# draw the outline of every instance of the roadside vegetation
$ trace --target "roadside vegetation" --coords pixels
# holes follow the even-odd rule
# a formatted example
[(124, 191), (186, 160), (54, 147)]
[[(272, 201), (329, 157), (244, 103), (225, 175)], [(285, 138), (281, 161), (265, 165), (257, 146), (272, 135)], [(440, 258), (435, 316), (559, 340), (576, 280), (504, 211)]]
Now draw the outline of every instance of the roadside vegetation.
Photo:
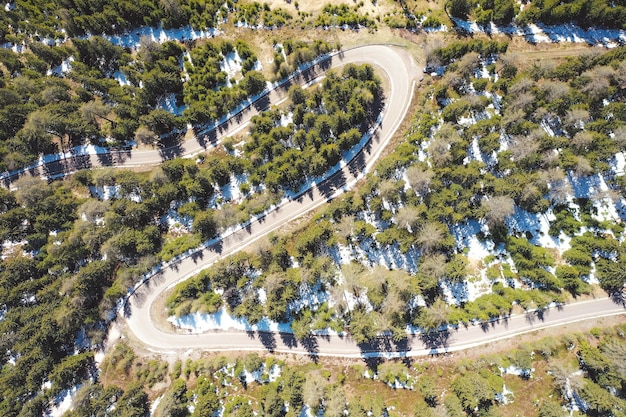
[[(621, 324), (614, 327), (594, 328), (584, 333), (569, 333), (518, 343), (506, 350), (460, 357), (456, 356), (397, 360), (372, 360), (347, 364), (323, 358), (295, 362), (286, 356), (272, 356), (253, 353), (227, 356), (210, 355), (201, 359), (178, 361), (170, 365), (156, 360), (146, 363), (122, 343), (109, 353), (102, 366), (101, 377), (107, 384), (86, 384), (79, 390), (75, 407), (69, 416), (91, 415), (106, 404), (115, 411), (111, 415), (129, 416), (148, 408), (148, 397), (153, 401), (155, 416), (210, 416), (222, 409), (225, 416), (251, 416), (260, 414), (275, 416), (297, 416), (306, 411), (314, 415), (335, 416), (358, 416), (375, 415), (428, 417), (433, 416), (501, 416), (516, 415), (550, 417), (563, 417), (571, 414), (594, 416), (603, 415), (622, 416), (626, 405), (623, 393), (626, 376), (624, 365), (626, 351), (625, 326)], [(167, 388), (152, 388), (149, 380), (167, 381)], [(137, 393), (137, 383), (142, 383), (149, 395)], [(114, 383), (122, 383), (129, 387), (124, 393)]]

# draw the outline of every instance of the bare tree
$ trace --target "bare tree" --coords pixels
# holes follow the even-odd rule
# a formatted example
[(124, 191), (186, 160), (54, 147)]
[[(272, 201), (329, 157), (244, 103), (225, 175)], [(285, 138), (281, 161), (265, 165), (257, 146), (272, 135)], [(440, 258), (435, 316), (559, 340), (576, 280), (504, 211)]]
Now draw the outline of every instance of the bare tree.
[(480, 62), (480, 57), (478, 53), (474, 52), (469, 52), (462, 57), (458, 62), (457, 70), (462, 77), (466, 77), (472, 74), (474, 71), (478, 69)]
[(564, 171), (559, 167), (551, 169), (543, 170), (539, 172), (539, 179), (546, 184), (553, 184), (565, 180), (566, 176)]
[(625, 150), (626, 148), (626, 126), (620, 126), (613, 130), (613, 132), (612, 139), (620, 149), (621, 150)]
[(545, 80), (539, 84), (540, 89), (546, 93), (546, 98), (550, 101), (554, 101), (566, 97), (569, 93), (570, 88), (568, 84), (561, 81)]
[(462, 137), (460, 137), (456, 127), (450, 123), (444, 123), (435, 133), (434, 138), (445, 142), (449, 144), (456, 143), (460, 141)]
[(339, 386), (333, 390), (333, 392), (329, 394), (327, 401), (325, 401), (324, 416), (333, 417), (343, 417), (346, 409), (347, 402), (343, 388)]
[(159, 43), (148, 36), (145, 35), (140, 37), (139, 41), (138, 56), (140, 59), (148, 63), (152, 62), (158, 53), (161, 47)]
[(420, 211), (416, 207), (412, 206), (404, 206), (399, 208), (395, 216), (395, 220), (398, 227), (405, 229), (411, 232), (415, 231), (420, 218)]
[(545, 168), (551, 168), (556, 167), (559, 165), (560, 159), (560, 155), (552, 150), (545, 150), (541, 155), (541, 166)]
[(535, 96), (529, 92), (521, 92), (519, 95), (513, 96), (512, 100), (509, 104), (509, 108), (514, 111), (517, 110), (521, 110), (525, 112), (529, 109), (531, 109), (536, 100)]
[(403, 183), (392, 179), (388, 179), (383, 181), (379, 185), (379, 195), (385, 200), (390, 203), (398, 203), (400, 195), (403, 188)]
[(338, 235), (342, 242), (349, 242), (350, 238), (354, 231), (355, 216), (351, 215), (349, 216), (343, 216), (340, 221), (337, 225), (335, 229)]
[(158, 139), (158, 135), (147, 127), (141, 124), (135, 133), (135, 141), (139, 143), (146, 144), (154, 144)]
[(338, 315), (344, 314), (349, 311), (349, 307), (347, 299), (345, 294), (345, 290), (343, 285), (338, 285), (330, 287), (329, 293), (330, 291), (330, 298), (333, 303), (333, 308)]
[[(434, 172), (429, 169), (423, 169), (417, 165), (413, 165), (407, 169), (406, 174), (410, 187), (414, 190), (416, 194), (421, 195), (425, 194), (429, 189), (430, 184), (434, 176)], [(625, 130), (625, 137), (626, 135), (626, 128)]]
[(341, 265), (341, 273), (343, 277), (343, 281), (342, 284), (343, 290), (356, 296), (358, 296), (361, 289), (361, 282), (363, 277), (367, 272), (363, 265), (355, 261), (345, 264)]
[(563, 125), (566, 127), (581, 129), (583, 128), (585, 123), (589, 121), (590, 115), (588, 111), (584, 109), (577, 108), (571, 109), (567, 111), (565, 116), (563, 119)]
[(512, 52), (509, 51), (499, 57), (500, 62), (504, 65), (519, 66), (520, 62), (522, 59), (518, 53)]
[(39, 178), (28, 175), (25, 175), (14, 182), (13, 186), (17, 189), (15, 192), (15, 198), (20, 205), (26, 207), (34, 207), (40, 204), (46, 198), (52, 195), (53, 191), (50, 185), (43, 181)]
[(416, 240), (416, 242), (420, 248), (424, 253), (430, 253), (432, 252), (442, 245), (445, 235), (444, 226), (442, 224), (433, 222), (428, 222), (423, 224), (418, 233)]
[(433, 254), (424, 256), (421, 261), (418, 267), (418, 272), (423, 275), (433, 278), (437, 281), (441, 280), (445, 277), (447, 268), (446, 267), (446, 259), (445, 255), (438, 253), (440, 254)]
[(452, 157), (450, 150), (450, 146), (448, 142), (444, 140), (440, 139), (434, 139), (428, 147), (428, 151), (431, 161), (435, 166), (442, 167), (449, 163), (451, 161)]
[(114, 128), (115, 122), (111, 119), (107, 117), (111, 110), (111, 107), (101, 102), (97, 101), (91, 101), (81, 105), (80, 110), (81, 115), (87, 122), (92, 124), (96, 124), (97, 122), (96, 118), (102, 119), (110, 122)]
[(167, 14), (173, 17), (178, 17), (182, 12), (182, 10), (181, 5), (179, 0), (160, 0), (160, 4), (165, 10)]
[(594, 140), (593, 134), (587, 131), (578, 131), (574, 136), (571, 142), (574, 148), (578, 151), (584, 151), (589, 150), (590, 145), (592, 145)]
[(514, 202), (512, 198), (508, 196), (496, 196), (491, 198), (483, 200), (481, 204), (485, 211), (485, 217), (489, 225), (496, 225), (501, 224), (509, 217), (514, 214)]
[(429, 307), (421, 309), (418, 321), (418, 325), (427, 331), (437, 330), (441, 326), (447, 323), (450, 310), (449, 306), (444, 300), (438, 299)]
[(593, 172), (593, 168), (590, 163), (588, 159), (583, 156), (576, 156), (576, 164), (574, 170), (575, 175), (579, 177), (590, 176)]
[(513, 160), (518, 161), (522, 160), (534, 155), (538, 152), (539, 148), (539, 144), (537, 140), (530, 135), (526, 136), (521, 135), (512, 137), (509, 141), (509, 149), (511, 153)]
[(101, 201), (93, 199), (89, 199), (84, 203), (80, 206), (78, 211), (83, 219), (87, 222), (96, 222), (98, 218), (103, 219), (105, 214), (110, 206), (110, 201), (107, 200)]
[(441, 84), (453, 89), (457, 89), (462, 83), (463, 85), (463, 76), (459, 73), (455, 71), (450, 71), (445, 73), (442, 79)]
[(535, 87), (535, 82), (531, 79), (527, 77), (522, 77), (509, 87), (509, 92), (512, 96), (516, 96), (522, 93), (529, 92), (534, 85)]
[(552, 186), (550, 192), (550, 196), (552, 201), (557, 204), (564, 204), (567, 202), (569, 197), (573, 195), (573, 188), (570, 182), (566, 179), (561, 181), (555, 182)]
[(446, 45), (442, 35), (435, 35), (433, 36), (428, 36), (425, 43), (424, 48), (424, 55), (426, 58), (426, 66), (432, 67), (441, 65), (440, 59), (436, 51)]
[(400, 295), (397, 291), (393, 290), (388, 292), (382, 305), (382, 311), (385, 316), (390, 317), (401, 314), (406, 311), (407, 305)]
[(618, 84), (622, 89), (626, 88), (626, 60), (622, 60), (615, 72), (615, 78)]
[(582, 74), (590, 79), (581, 89), (584, 94), (589, 95), (592, 99), (597, 100), (603, 98), (607, 95), (610, 85), (611, 79), (615, 76), (615, 72), (611, 67), (606, 66), (596, 67)]
[(216, 210), (214, 216), (214, 220), (218, 228), (218, 230), (223, 231), (229, 227), (239, 223), (240, 219), (240, 211), (231, 203), (227, 204), (221, 204), (220, 210)]
[(318, 371), (308, 372), (302, 391), (302, 395), (304, 403), (315, 410), (318, 409), (324, 396), (324, 389), (328, 384), (327, 380), (320, 375)]
[(549, 372), (552, 376), (556, 385), (561, 391), (562, 395), (566, 398), (568, 398), (568, 388), (574, 389), (574, 385), (579, 390), (580, 386), (577, 382), (575, 377), (578, 369), (570, 364), (562, 361), (551, 361), (549, 368)]
[(521, 109), (506, 109), (503, 116), (502, 121), (502, 125), (506, 130), (512, 126), (525, 118), (525, 112)]
[(263, 283), (264, 284), (264, 288), (267, 294), (275, 293), (281, 290), (284, 286), (286, 281), (286, 277), (284, 273), (274, 273), (266, 276)]
[(614, 337), (610, 337), (612, 338), (607, 338), (605, 342), (600, 345), (600, 349), (604, 355), (608, 357), (612, 362), (614, 368), (622, 377), (626, 376), (626, 344), (624, 344), (622, 340), (619, 340)]

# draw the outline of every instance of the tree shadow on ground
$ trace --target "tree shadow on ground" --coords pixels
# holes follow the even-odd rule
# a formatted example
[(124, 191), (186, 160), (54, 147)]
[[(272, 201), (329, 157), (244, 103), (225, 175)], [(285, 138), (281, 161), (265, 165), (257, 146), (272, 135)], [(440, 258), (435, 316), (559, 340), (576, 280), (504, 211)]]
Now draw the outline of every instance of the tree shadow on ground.
[(279, 335), (283, 344), (289, 348), (294, 348), (298, 346), (298, 341), (297, 339), (294, 335), (290, 333), (280, 332)]
[(180, 144), (176, 144), (174, 145), (159, 149), (159, 153), (161, 157), (162, 161), (173, 159), (177, 157), (182, 156), (183, 152), (183, 148)]
[(611, 300), (616, 304), (620, 305), (625, 308), (626, 308), (626, 295), (623, 290), (621, 291), (616, 291), (611, 293), (610, 296)]
[(308, 352), (308, 356), (310, 360), (317, 364), (319, 360), (319, 345), (318, 338), (314, 336), (309, 336), (300, 340), (302, 347)]
[(109, 152), (105, 152), (107, 153), (101, 153), (97, 154), (97, 157), (98, 161), (101, 166), (111, 166), (113, 163), (113, 157), (111, 153)]
[(438, 354), (448, 349), (451, 335), (450, 331), (445, 330), (443, 331), (438, 331), (426, 333), (420, 335), (420, 339), (422, 343), (425, 347), (431, 351), (431, 354)]
[(346, 179), (342, 170), (340, 170), (334, 174), (330, 177), (321, 183), (318, 187), (319, 192), (327, 199), (331, 198), (334, 193), (339, 189), (345, 185)]
[(257, 331), (257, 336), (259, 340), (262, 344), (270, 353), (274, 352), (277, 346), (276, 339), (273, 332)]

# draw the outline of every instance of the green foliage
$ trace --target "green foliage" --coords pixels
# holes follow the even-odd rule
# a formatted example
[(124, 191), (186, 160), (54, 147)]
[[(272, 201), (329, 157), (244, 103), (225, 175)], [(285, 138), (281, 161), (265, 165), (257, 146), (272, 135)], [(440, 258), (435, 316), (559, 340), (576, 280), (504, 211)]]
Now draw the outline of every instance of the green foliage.
[(556, 289), (562, 287), (562, 283), (546, 269), (554, 265), (554, 260), (547, 250), (541, 247), (533, 245), (527, 240), (522, 238), (510, 237), (507, 243), (507, 248), (511, 253), (520, 277), (529, 281), (541, 287), (549, 289)]
[(328, 73), (321, 87), (305, 91), (292, 90), (291, 94), (296, 100), (293, 109), (293, 123), (283, 127), (278, 123), (282, 115), (277, 111), (266, 112), (252, 118), (251, 136), (244, 146), (245, 156), (254, 162), (249, 174), (263, 182), (271, 191), (285, 189), (297, 191), (307, 178), (321, 176), (332, 166), (338, 163), (342, 152), (352, 148), (361, 138), (367, 126), (377, 114), (373, 108), (380, 99), (380, 82), (369, 65), (347, 65), (340, 75), (334, 72)]
[(540, 22), (551, 25), (567, 23), (573, 22), (583, 27), (588, 27), (592, 26), (613, 28), (618, 29), (624, 29), (623, 21), (626, 15), (626, 6), (619, 4), (611, 4), (603, 0), (577, 0), (560, 3), (547, 0), (534, 0), (520, 15), (517, 20), (524, 23), (535, 22)]
[(141, 363), (137, 365), (136, 373), (136, 377), (138, 381), (144, 386), (150, 388), (156, 384), (156, 383), (161, 382), (166, 378), (168, 371), (168, 363), (156, 360), (151, 360), (146, 363)]
[[(508, 47), (508, 43), (495, 41), (485, 41), (481, 39), (476, 39), (471, 41), (460, 41), (452, 42), (446, 46), (437, 49), (435, 53), (441, 60), (444, 65), (449, 64), (455, 60), (460, 58), (470, 52), (475, 52), (484, 57), (500, 53), (505, 53)], [(460, 4), (461, 4), (466, 0), (454, 0)]]
[(175, 417), (184, 417), (190, 415), (187, 405), (188, 401), (187, 396), (187, 388), (185, 382), (181, 379), (176, 379), (160, 401), (158, 408), (159, 415)]
[(473, 372), (468, 372), (467, 374), (459, 376), (453, 381), (451, 386), (455, 393), (461, 401), (462, 405), (465, 410), (471, 411), (477, 408), (484, 409), (488, 408), (493, 402), (495, 393), (489, 383), (481, 376), (477, 373)]
[(360, 14), (358, 10), (361, 6), (357, 5), (351, 8), (348, 4), (339, 4), (337, 5), (328, 3), (323, 7), (322, 12), (315, 20), (315, 26), (321, 26), (325, 27), (334, 26), (348, 26), (352, 28), (364, 27), (371, 28), (375, 28), (375, 22), (367, 16)]
[(185, 234), (169, 241), (164, 244), (159, 255), (159, 257), (162, 261), (167, 262), (174, 258), (174, 257), (184, 253), (189, 250), (196, 248), (200, 245), (201, 241), (199, 236), (195, 234)]

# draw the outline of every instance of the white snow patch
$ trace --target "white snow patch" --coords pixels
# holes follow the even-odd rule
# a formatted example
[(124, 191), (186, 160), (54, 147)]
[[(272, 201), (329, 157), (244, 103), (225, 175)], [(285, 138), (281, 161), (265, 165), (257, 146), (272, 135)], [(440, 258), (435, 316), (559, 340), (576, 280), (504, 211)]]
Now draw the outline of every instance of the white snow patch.
[(74, 60), (74, 56), (71, 56), (66, 59), (57, 67), (56, 68), (50, 69), (46, 72), (46, 75), (50, 76), (54, 74), (59, 76), (64, 74), (70, 71), (71, 69), (71, 64)]
[(109, 40), (112, 44), (127, 47), (132, 47), (137, 48), (141, 38), (145, 36), (155, 41), (162, 43), (171, 40), (177, 40), (181, 41), (211, 38), (221, 33), (216, 29), (212, 28), (205, 30), (195, 30), (190, 26), (174, 29), (164, 29), (161, 26), (157, 27), (144, 27), (136, 29), (131, 33), (110, 36), (106, 34), (104, 37)]
[(150, 417), (154, 416), (155, 413), (160, 403), (164, 396), (165, 395), (162, 395), (160, 396), (154, 400), (150, 406)]
[(60, 417), (64, 414), (71, 409), (73, 396), (75, 395), (80, 386), (75, 386), (68, 390), (65, 390), (54, 399), (54, 405), (49, 412), (44, 415), (47, 417)]
[(573, 42), (578, 43), (599, 44), (608, 47), (615, 47), (626, 41), (626, 30), (591, 28), (585, 29), (575, 25), (571, 24), (556, 25), (552, 26), (539, 23), (535, 24), (532, 23), (525, 26), (520, 26), (513, 24), (505, 26), (497, 26), (492, 23), (485, 27), (480, 26), (474, 22), (457, 19), (453, 19), (456, 25), (466, 31), (472, 33), (485, 33), (490, 34), (501, 33), (520, 36), (533, 43)]
[(230, 85), (230, 79), (234, 78), (241, 73), (242, 67), (242, 61), (237, 51), (235, 51), (226, 55), (220, 65), (221, 70), (228, 74), (228, 79), (227, 84)]
[(187, 106), (183, 104), (179, 105), (177, 104), (176, 95), (172, 93), (164, 97), (158, 105), (158, 107), (163, 109), (177, 116), (181, 116), (183, 112), (187, 107)]
[(293, 114), (294, 113), (290, 112), (286, 114), (281, 114), (280, 125), (280, 126), (284, 127), (286, 127), (290, 124), (293, 123)]
[(225, 308), (221, 308), (216, 313), (210, 314), (193, 313), (179, 318), (172, 316), (167, 319), (177, 327), (188, 330), (189, 333), (196, 334), (214, 330), (234, 330), (257, 331), (265, 331), (289, 333), (293, 332), (289, 323), (280, 323), (274, 322), (265, 317), (254, 325), (250, 325), (246, 318), (236, 318), (227, 312)]
[(626, 165), (624, 152), (620, 152), (615, 155), (615, 160), (612, 162), (611, 167), (614, 173), (619, 176), (624, 175), (625, 171), (625, 165)]

